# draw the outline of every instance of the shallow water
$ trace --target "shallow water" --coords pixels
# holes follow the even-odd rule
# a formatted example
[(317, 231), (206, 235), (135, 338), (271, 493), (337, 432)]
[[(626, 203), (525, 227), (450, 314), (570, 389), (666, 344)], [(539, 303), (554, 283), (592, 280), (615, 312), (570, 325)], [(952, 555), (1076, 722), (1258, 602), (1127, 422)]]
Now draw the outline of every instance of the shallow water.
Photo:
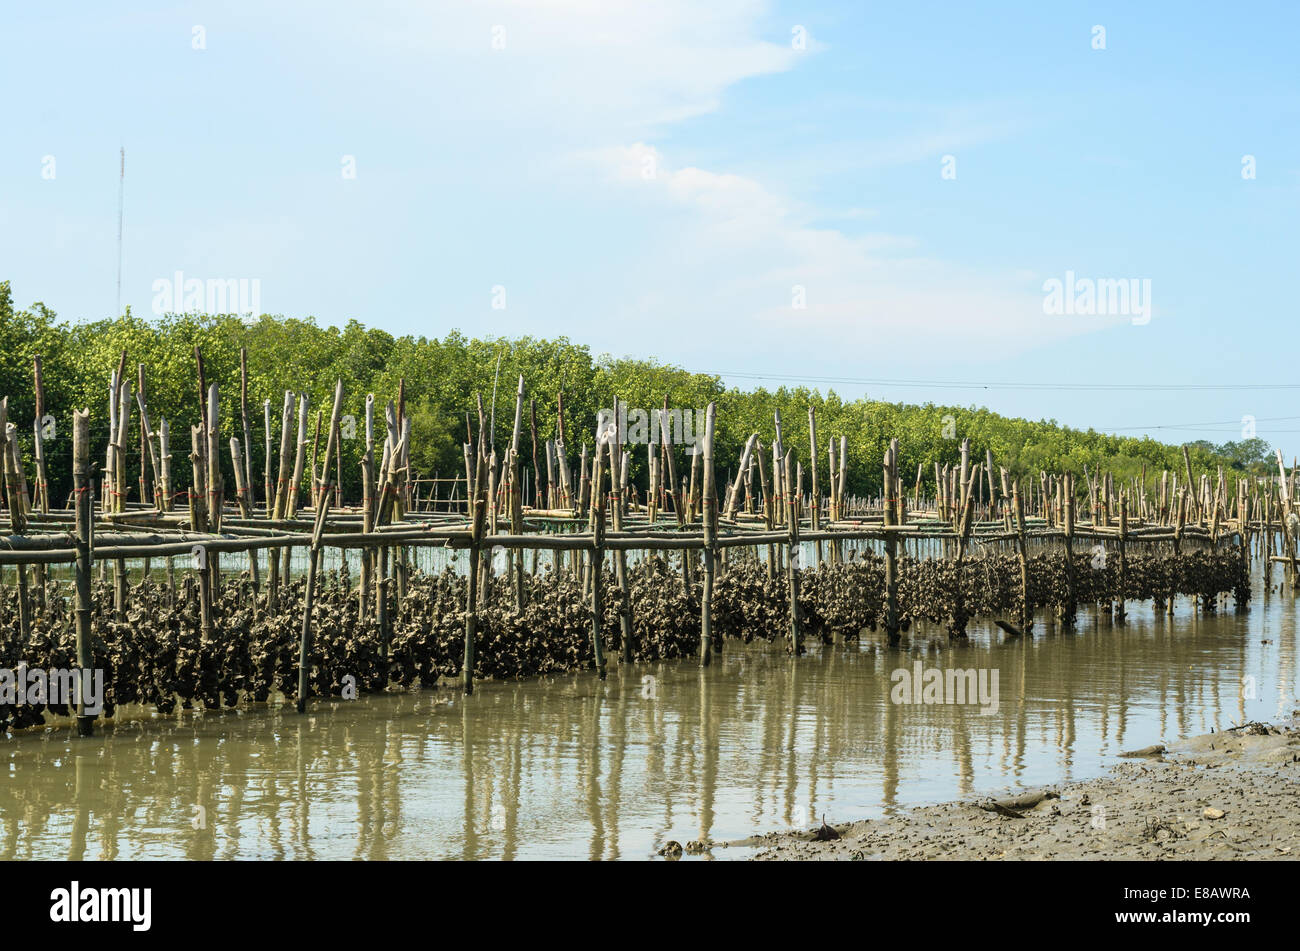
[[(766, 831), (884, 815), (895, 809), (1022, 785), (1083, 778), (1103, 771), (1119, 752), (1245, 722), (1288, 717), (1300, 690), (1295, 599), (1262, 593), (1259, 583), (1249, 611), (1197, 617), (1182, 600), (1172, 621), (1145, 604), (1132, 605), (1125, 627), (1085, 611), (1071, 634), (1037, 623), (1033, 640), (1008, 639), (998, 630), (973, 623), (969, 644), (953, 647), (937, 627), (911, 632), (897, 651), (882, 646), (877, 638), (820, 648), (794, 661), (778, 645), (729, 643), (707, 671), (691, 661), (613, 668), (604, 684), (592, 672), (519, 682), (480, 684), (471, 698), (449, 689), (319, 702), (303, 717), (288, 706), (120, 719), (84, 741), (62, 726), (0, 739), (0, 858), (135, 858), (651, 858), (665, 839), (730, 841)], [(986, 715), (975, 705), (896, 704), (890, 700), (892, 671), (925, 666), (998, 672), (998, 710)], [(741, 858), (749, 848), (714, 848), (712, 858)]]

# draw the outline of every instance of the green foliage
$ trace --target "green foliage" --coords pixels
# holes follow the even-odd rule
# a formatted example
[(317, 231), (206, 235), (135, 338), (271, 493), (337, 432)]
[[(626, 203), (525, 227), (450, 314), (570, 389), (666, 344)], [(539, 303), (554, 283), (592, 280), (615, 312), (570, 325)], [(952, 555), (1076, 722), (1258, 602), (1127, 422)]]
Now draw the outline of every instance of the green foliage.
[[(862, 399), (845, 402), (838, 395), (800, 387), (743, 391), (724, 387), (720, 378), (645, 359), (600, 357), (565, 338), (469, 338), (454, 330), (441, 339), (392, 335), (350, 320), (344, 328), (319, 327), (314, 320), (263, 316), (251, 323), (233, 315), (168, 315), (151, 322), (134, 316), (68, 325), (39, 303), (15, 312), (8, 282), (0, 282), (0, 396), (9, 396), (9, 412), (29, 450), (35, 409), (31, 357), (43, 355), (47, 412), (54, 415), (59, 434), (46, 449), (53, 499), (65, 498), (70, 486), (72, 409), (90, 407), (94, 458), (101, 459), (108, 434), (107, 385), (124, 349), (131, 379), (143, 363), (150, 414), (155, 423), (166, 416), (173, 432), (173, 456), (182, 460), (189, 450), (188, 426), (199, 421), (194, 351), (201, 348), (208, 382), (220, 385), (222, 446), (241, 437), (239, 348), (248, 348), (249, 410), (255, 483), (260, 488), (264, 463), (263, 400), (270, 403), (275, 452), (285, 387), (309, 395), (309, 441), (319, 412), (328, 417), (335, 379), (344, 381), (343, 414), (356, 417), (356, 437), (342, 441), (344, 493), (359, 499), (366, 393), (375, 394), (377, 443), (383, 444), (383, 405), (397, 400), (401, 383), (412, 425), (412, 464), (419, 475), (449, 477), (462, 471), (467, 424), (477, 433), (477, 398), (482, 397), (485, 419), (491, 420), (496, 382), (495, 443), (500, 451), (509, 445), (518, 375), (524, 375), (527, 399), (536, 401), (538, 444), (557, 433), (556, 399), (563, 390), (566, 441), (572, 455), (592, 440), (598, 412), (618, 399), (633, 409), (703, 409), (710, 400), (718, 403), (717, 455), (720, 480), (729, 476), (751, 431), (771, 447), (774, 411), (781, 414), (785, 446), (808, 465), (808, 407), (817, 413), (820, 488), (827, 486), (826, 449), (832, 438), (848, 437), (848, 490), (872, 495), (881, 489), (881, 459), (891, 437), (899, 438), (901, 472), (910, 488), (920, 465), (925, 486), (933, 486), (933, 465), (959, 462), (961, 438), (970, 438), (976, 462), (991, 448), (996, 463), (1026, 477), (1040, 471), (1112, 471), (1117, 479), (1183, 470), (1181, 449), (1144, 437), (1121, 437), (998, 415), (983, 408), (901, 404)], [(1221, 465), (1235, 474), (1268, 471), (1269, 446), (1258, 438), (1222, 444), (1190, 443), (1189, 454), (1198, 473)], [(632, 450), (632, 477), (644, 486), (647, 450), (639, 445)], [(530, 413), (525, 402), (520, 454), (531, 463)], [(129, 472), (138, 472), (138, 416), (134, 414)], [(181, 482), (188, 481), (189, 465), (173, 466)]]

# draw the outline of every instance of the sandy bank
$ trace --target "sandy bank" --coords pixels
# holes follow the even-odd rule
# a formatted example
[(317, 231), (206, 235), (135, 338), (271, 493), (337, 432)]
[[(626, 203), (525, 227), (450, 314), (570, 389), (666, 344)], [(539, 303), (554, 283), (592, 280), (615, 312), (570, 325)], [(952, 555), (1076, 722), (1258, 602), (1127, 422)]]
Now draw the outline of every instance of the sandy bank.
[(757, 860), (979, 859), (1041, 860), (1046, 859), (1292, 859), (1300, 857), (1300, 727), (1294, 722), (1283, 726), (1253, 724), (1183, 740), (1164, 751), (1125, 759), (1102, 778), (1033, 790), (1013, 789), (1002, 795), (917, 808), (883, 820), (855, 822), (834, 827), (841, 837), (834, 841), (813, 841), (813, 833), (772, 833), (745, 842), (758, 847)]

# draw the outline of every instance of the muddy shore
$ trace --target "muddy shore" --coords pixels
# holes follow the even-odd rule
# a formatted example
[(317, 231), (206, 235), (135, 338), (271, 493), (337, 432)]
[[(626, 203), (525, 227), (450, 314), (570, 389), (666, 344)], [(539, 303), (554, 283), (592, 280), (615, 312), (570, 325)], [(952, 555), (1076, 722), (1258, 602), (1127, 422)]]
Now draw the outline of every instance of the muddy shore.
[(996, 795), (910, 809), (896, 816), (831, 826), (840, 838), (815, 842), (814, 831), (767, 834), (742, 843), (759, 848), (755, 860), (973, 860), (1114, 859), (1159, 860), (1295, 859), (1300, 856), (1300, 723), (1294, 720), (1282, 725), (1250, 724), (1183, 740), (1169, 747), (1135, 751), (1100, 778), (1050, 787), (1010, 790)]

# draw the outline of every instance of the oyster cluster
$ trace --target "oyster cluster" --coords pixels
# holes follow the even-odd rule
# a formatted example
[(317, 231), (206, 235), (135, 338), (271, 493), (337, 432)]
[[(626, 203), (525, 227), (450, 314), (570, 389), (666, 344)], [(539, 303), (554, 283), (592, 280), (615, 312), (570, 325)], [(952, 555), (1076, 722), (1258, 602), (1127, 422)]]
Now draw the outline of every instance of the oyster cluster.
[[(265, 590), (259, 596), (247, 575), (225, 578), (212, 604), (212, 637), (204, 639), (197, 581), (185, 576), (174, 590), (149, 578), (131, 586), (122, 618), (114, 613), (112, 584), (94, 584), (92, 631), (94, 667), (104, 670), (106, 716), (122, 704), (149, 704), (163, 714), (198, 703), (209, 708), (296, 694), (305, 581), (298, 580), (282, 587), (278, 612), (268, 613)], [(357, 692), (431, 685), (442, 677), (459, 677), (463, 659), (467, 579), (450, 568), (436, 574), (412, 572), (390, 619), (391, 635), (386, 644), (373, 611), (363, 612), (346, 569), (321, 575), (314, 600), (309, 680), (312, 695), (338, 697)], [(488, 579), (478, 612), (475, 678), (505, 678), (576, 671), (593, 665), (591, 601), (579, 575), (549, 567), (524, 577), (524, 609), (517, 612), (515, 585), (507, 574)], [(1214, 610), (1220, 595), (1231, 590), (1241, 604), (1250, 598), (1250, 575), (1238, 552), (1190, 551), (1176, 559), (1155, 553), (1129, 555), (1125, 591), (1120, 592), (1118, 559), (1099, 564), (1085, 552), (1073, 555), (1074, 603), (1070, 602), (1064, 552), (1041, 552), (1029, 559), (1030, 594), (1038, 612), (1123, 598), (1161, 603), (1171, 593), (1196, 596), (1203, 610)], [(690, 585), (666, 559), (653, 555), (629, 568), (626, 607), (611, 571), (603, 571), (602, 640), (607, 657), (620, 656), (622, 611), (630, 607), (635, 661), (653, 661), (694, 655), (699, 649), (701, 586), (698, 573)], [(951, 560), (898, 557), (898, 608), (902, 628), (921, 618), (960, 631), (971, 616), (1018, 616), (1022, 598), (1019, 563), (1014, 555), (982, 554), (967, 558), (960, 568)], [(885, 558), (867, 551), (846, 562), (801, 571), (799, 598), (805, 637), (852, 638), (882, 625), (885, 609)], [(716, 636), (781, 641), (789, 637), (789, 590), (785, 571), (771, 573), (756, 560), (737, 560), (719, 574), (713, 591), (713, 627)], [(18, 633), (16, 589), (0, 591), (0, 668), (76, 668), (71, 584), (50, 583), (43, 608), (33, 608), (26, 640)], [(46, 712), (69, 714), (67, 708), (43, 703), (6, 704), (0, 696), (0, 730), (41, 725)]]

